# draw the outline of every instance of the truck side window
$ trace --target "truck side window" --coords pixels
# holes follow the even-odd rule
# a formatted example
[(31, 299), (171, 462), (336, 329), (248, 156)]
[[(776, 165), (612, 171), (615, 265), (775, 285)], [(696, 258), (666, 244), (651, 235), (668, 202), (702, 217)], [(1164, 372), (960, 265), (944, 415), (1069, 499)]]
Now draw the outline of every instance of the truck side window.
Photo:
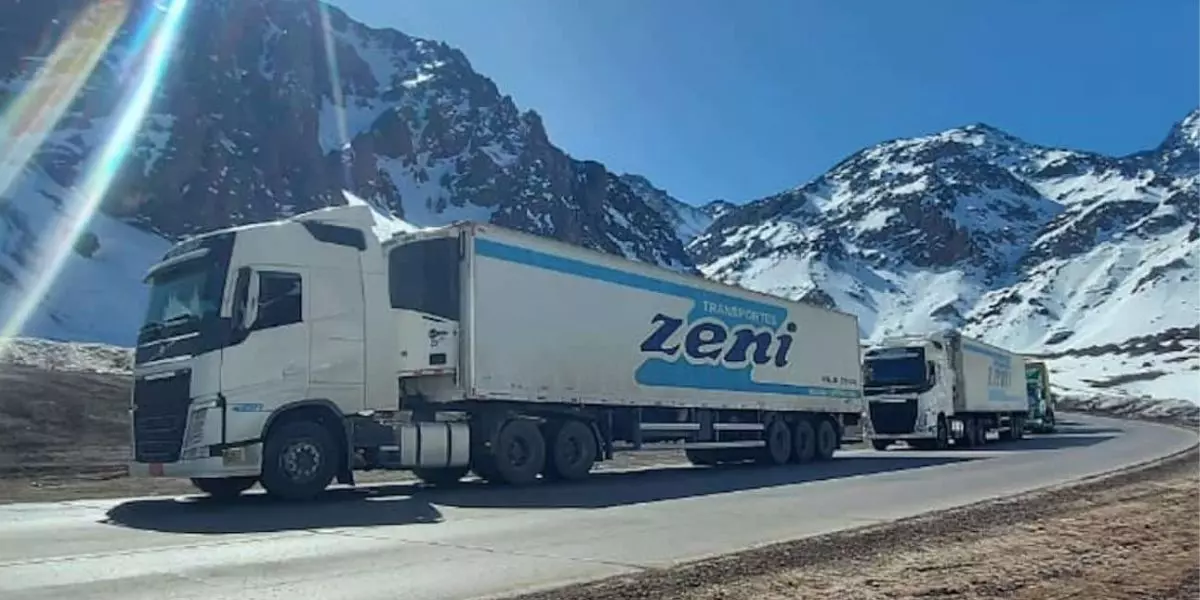
[(452, 320), (460, 320), (460, 293), (459, 242), (458, 237), (428, 239), (409, 243), (393, 248), (389, 254), (389, 293), (392, 308), (412, 310)]
[(299, 275), (292, 273), (269, 271), (259, 271), (259, 279), (258, 312), (253, 329), (264, 329), (302, 322), (302, 280)]

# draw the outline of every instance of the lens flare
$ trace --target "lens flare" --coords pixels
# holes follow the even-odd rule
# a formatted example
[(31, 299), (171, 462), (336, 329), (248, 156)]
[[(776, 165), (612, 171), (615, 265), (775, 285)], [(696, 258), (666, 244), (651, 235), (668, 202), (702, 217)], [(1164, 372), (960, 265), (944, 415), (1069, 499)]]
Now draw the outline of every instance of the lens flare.
[[(87, 168), (81, 184), (76, 187), (65, 217), (58, 222), (54, 232), (44, 232), (43, 239), (54, 240), (45, 246), (45, 255), (39, 256), (34, 283), (20, 299), (9, 319), (0, 328), (0, 353), (3, 353), (12, 337), (20, 332), (58, 276), (73, 250), (74, 243), (90, 222), (118, 172), (162, 80), (181, 31), (190, 0), (173, 0), (150, 12), (146, 18), (152, 25), (142, 24), (134, 38), (132, 50), (145, 52), (140, 67), (115, 112), (115, 125)], [(72, 95), (79, 90), (75, 86)]]

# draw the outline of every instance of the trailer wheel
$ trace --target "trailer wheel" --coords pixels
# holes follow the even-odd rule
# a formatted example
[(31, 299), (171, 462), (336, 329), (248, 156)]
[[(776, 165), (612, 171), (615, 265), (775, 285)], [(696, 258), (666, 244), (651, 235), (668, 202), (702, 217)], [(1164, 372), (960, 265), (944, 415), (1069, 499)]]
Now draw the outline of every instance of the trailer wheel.
[(793, 436), (790, 427), (781, 419), (777, 418), (771, 420), (767, 425), (764, 431), (765, 446), (755, 456), (756, 462), (761, 464), (774, 466), (786, 464), (791, 457), (793, 450)]
[(793, 449), (792, 459), (798, 463), (805, 463), (813, 460), (816, 450), (816, 432), (811, 421), (806, 418), (801, 418), (794, 424), (792, 437)]
[(232, 477), (228, 478), (192, 478), (191, 483), (200, 491), (216, 500), (227, 500), (235, 498), (254, 485), (257, 481), (257, 477)]
[(338, 468), (339, 451), (330, 432), (322, 425), (308, 421), (288, 421), (273, 427), (265, 443), (261, 483), (270, 495), (287, 500), (309, 500), (321, 494), (331, 482)]
[(494, 465), (486, 471), (494, 471), (495, 478), (500, 482), (516, 485), (524, 485), (536, 481), (538, 474), (545, 468), (546, 454), (545, 440), (536, 422), (527, 419), (517, 418), (508, 421), (501, 428), (491, 449), (491, 459)]
[(563, 480), (579, 480), (587, 477), (596, 459), (596, 439), (592, 429), (585, 423), (572, 419), (567, 419), (551, 423), (544, 472), (548, 478)]
[(822, 418), (819, 422), (816, 429), (815, 444), (815, 458), (821, 461), (830, 460), (833, 456), (838, 446), (838, 435), (836, 426), (828, 419)]
[(423, 482), (429, 484), (437, 486), (447, 486), (457, 484), (468, 472), (470, 467), (464, 466), (458, 467), (430, 468), (417, 468), (412, 470), (412, 473)]

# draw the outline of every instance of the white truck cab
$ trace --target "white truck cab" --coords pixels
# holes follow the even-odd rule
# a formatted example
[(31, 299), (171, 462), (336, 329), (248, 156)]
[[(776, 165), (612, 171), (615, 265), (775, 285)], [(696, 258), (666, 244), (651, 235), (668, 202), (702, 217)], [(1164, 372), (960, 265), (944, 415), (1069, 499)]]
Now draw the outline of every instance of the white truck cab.
[(1020, 437), (1020, 426), (1014, 430), (1012, 424), (1021, 422), (1029, 409), (1025, 400), (1023, 360), (1020, 356), (951, 331), (927, 334), (889, 337), (865, 350), (863, 359), (864, 389), (868, 407), (865, 429), (875, 448), (882, 451), (895, 441), (903, 441), (919, 449), (945, 448), (950, 444), (969, 446), (986, 443), (988, 432), (995, 431), (1002, 437)]

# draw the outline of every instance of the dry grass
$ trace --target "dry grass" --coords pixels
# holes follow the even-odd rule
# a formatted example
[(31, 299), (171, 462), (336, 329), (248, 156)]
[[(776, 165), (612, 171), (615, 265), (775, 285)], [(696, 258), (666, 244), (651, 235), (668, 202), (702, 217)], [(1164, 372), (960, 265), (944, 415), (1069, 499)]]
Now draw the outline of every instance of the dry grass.
[(525, 596), (520, 600), (666, 600), (917, 599), (1116, 600), (1135, 599), (1192, 600), (1200, 596), (1200, 481), (1196, 450), (1153, 467), (1132, 470), (1100, 480), (854, 531), (787, 543), (674, 568)]

